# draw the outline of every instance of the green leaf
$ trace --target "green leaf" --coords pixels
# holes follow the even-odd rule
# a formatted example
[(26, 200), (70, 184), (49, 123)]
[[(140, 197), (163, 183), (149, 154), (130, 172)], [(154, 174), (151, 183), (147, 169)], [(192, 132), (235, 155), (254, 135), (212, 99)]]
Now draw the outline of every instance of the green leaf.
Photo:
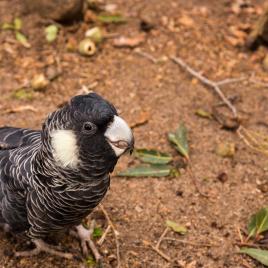
[(181, 175), (180, 170), (176, 168), (172, 168), (169, 175), (172, 177), (179, 177)]
[(93, 238), (97, 238), (102, 236), (103, 232), (101, 228), (99, 227), (95, 227), (93, 231), (93, 235), (92, 233)]
[(268, 252), (267, 250), (263, 250), (254, 248), (245, 248), (245, 247), (240, 249), (240, 253), (244, 253), (263, 264), (263, 265), (268, 266)]
[(52, 24), (52, 25), (47, 26), (45, 29), (46, 40), (49, 42), (53, 42), (57, 37), (58, 32), (58, 28), (57, 26)]
[(124, 23), (126, 22), (126, 18), (125, 18), (121, 15), (117, 14), (119, 15), (112, 15), (105, 14), (97, 16), (97, 20), (103, 23), (107, 24), (114, 23), (118, 24), (120, 23)]
[(135, 157), (139, 158), (142, 161), (146, 163), (157, 164), (167, 164), (171, 162), (172, 160), (172, 156), (166, 153), (163, 153), (156, 150), (140, 149), (136, 149), (134, 153)]
[(202, 109), (199, 109), (195, 111), (195, 114), (200, 117), (205, 118), (211, 119), (212, 117), (211, 113), (208, 112)]
[(169, 133), (168, 136), (169, 141), (175, 145), (175, 147), (179, 153), (187, 159), (189, 159), (189, 150), (187, 136), (187, 129), (184, 124), (185, 123), (180, 123), (179, 127), (176, 131), (175, 133)]
[(32, 92), (25, 88), (26, 89), (22, 88), (17, 90), (12, 94), (13, 99), (14, 98), (20, 100), (30, 100), (34, 97), (33, 96)]
[(254, 236), (258, 236), (259, 234), (268, 230), (268, 208), (262, 208), (255, 214), (251, 216), (250, 221), (248, 225), (248, 229), (249, 237)]
[(15, 36), (18, 42), (19, 41), (24, 47), (29, 48), (30, 48), (30, 45), (27, 39), (27, 37), (20, 32), (16, 31)]
[(89, 268), (91, 268), (95, 267), (96, 263), (93, 257), (92, 256), (88, 256), (86, 259), (86, 263)]
[(21, 30), (22, 26), (22, 20), (19, 18), (15, 18), (14, 21), (14, 29), (18, 31), (19, 30)]
[(166, 223), (167, 227), (169, 227), (175, 232), (183, 235), (187, 233), (187, 228), (181, 225), (180, 225), (173, 221), (167, 220)]
[(4, 30), (14, 30), (14, 25), (10, 23), (4, 23), (1, 25), (1, 29)]
[(171, 167), (166, 165), (154, 165), (148, 166), (140, 165), (138, 166), (129, 168), (126, 170), (117, 174), (118, 176), (131, 177), (164, 177), (169, 175), (171, 171)]

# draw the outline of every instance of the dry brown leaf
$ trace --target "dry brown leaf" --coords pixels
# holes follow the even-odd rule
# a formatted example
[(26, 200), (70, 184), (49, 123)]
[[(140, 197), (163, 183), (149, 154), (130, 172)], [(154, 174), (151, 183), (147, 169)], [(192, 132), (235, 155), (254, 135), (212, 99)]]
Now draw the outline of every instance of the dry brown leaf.
[(196, 6), (198, 7), (194, 7), (191, 13), (191, 14), (205, 16), (203, 17), (207, 17), (209, 13), (209, 11), (208, 7), (204, 6)]
[(241, 9), (239, 5), (235, 4), (233, 4), (231, 8), (231, 11), (235, 14), (239, 14), (241, 11)]
[(150, 115), (149, 112), (143, 111), (142, 110), (136, 118), (135, 116), (135, 120), (130, 126), (131, 128), (135, 128), (145, 124), (148, 123)]
[(191, 27), (194, 26), (195, 23), (194, 22), (192, 18), (187, 15), (183, 14), (185, 15), (182, 15), (179, 19), (179, 23), (187, 27)]
[(239, 27), (234, 26), (230, 26), (229, 29), (231, 34), (240, 40), (244, 40), (247, 36), (247, 34), (243, 31), (238, 28)]
[(225, 37), (228, 42), (233, 46), (243, 46), (247, 37), (247, 35), (244, 31), (239, 29), (239, 27), (233, 25), (229, 27), (229, 31), (231, 35), (232, 36), (227, 36)]
[(85, 11), (84, 18), (84, 22), (88, 23), (89, 22), (95, 22), (97, 20), (97, 16), (96, 15), (92, 10), (89, 9)]
[(186, 264), (185, 268), (196, 268), (197, 262), (195, 261), (193, 261), (191, 262), (187, 264)]
[(145, 35), (143, 34), (138, 35), (133, 37), (120, 36), (119, 38), (114, 39), (113, 45), (116, 47), (128, 47), (133, 48), (138, 46), (144, 42), (145, 40)]
[(260, 38), (260, 37), (265, 41), (267, 41), (268, 39), (268, 30), (267, 32), (268, 24), (268, 6), (267, 6), (264, 11), (262, 15), (258, 17), (258, 18), (252, 30), (248, 36), (246, 44), (248, 48), (254, 48), (258, 42), (258, 41)]
[(230, 113), (226, 111), (225, 107), (213, 107), (212, 112), (212, 114), (214, 118), (217, 122), (221, 124), (222, 128), (226, 129), (227, 130), (237, 130), (241, 122), (241, 118), (235, 118), (229, 114)]
[(253, 7), (250, 7), (250, 1), (248, 0), (234, 0), (236, 1), (231, 1), (233, 2), (231, 7), (231, 11), (235, 14), (240, 14), (242, 10), (243, 9), (248, 9)]
[(229, 36), (225, 36), (226, 41), (231, 45), (235, 47), (240, 46), (242, 46), (244, 44), (243, 40), (241, 40), (235, 37)]

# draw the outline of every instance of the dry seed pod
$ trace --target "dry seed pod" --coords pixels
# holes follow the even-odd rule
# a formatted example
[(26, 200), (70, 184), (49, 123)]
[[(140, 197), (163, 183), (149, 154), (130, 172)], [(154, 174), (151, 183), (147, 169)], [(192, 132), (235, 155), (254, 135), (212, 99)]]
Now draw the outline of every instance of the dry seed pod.
[(83, 39), (79, 44), (79, 53), (82, 55), (87, 56), (91, 56), (95, 54), (96, 52), (96, 47), (94, 43), (91, 39), (87, 38), (85, 39)]
[(93, 28), (92, 28), (86, 31), (85, 36), (91, 40), (96, 44), (100, 43), (103, 39), (103, 36), (100, 28), (99, 27), (95, 27)]
[(48, 86), (49, 82), (49, 80), (43, 75), (45, 74), (39, 74), (35, 75), (31, 81), (31, 87), (35, 90), (40, 90), (44, 89)]

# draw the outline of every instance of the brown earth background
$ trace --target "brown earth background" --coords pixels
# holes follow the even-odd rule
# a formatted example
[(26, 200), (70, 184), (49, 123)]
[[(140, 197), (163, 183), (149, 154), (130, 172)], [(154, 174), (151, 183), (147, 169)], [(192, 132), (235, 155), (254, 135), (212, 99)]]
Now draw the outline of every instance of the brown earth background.
[[(9, 22), (19, 16), (23, 22), (23, 30), (31, 45), (30, 49), (25, 48), (15, 40), (13, 33), (9, 31), (0, 31), (0, 125), (11, 125), (30, 128), (39, 128), (46, 115), (74, 95), (84, 86), (95, 84), (94, 90), (108, 99), (120, 110), (120, 114), (133, 126), (139, 118), (147, 116), (148, 122), (134, 129), (136, 148), (154, 148), (176, 155), (167, 139), (167, 132), (175, 130), (180, 122), (184, 121), (189, 131), (190, 157), (199, 187), (213, 198), (205, 198), (198, 193), (186, 169), (181, 169), (181, 176), (174, 178), (121, 178), (114, 174), (133, 164), (133, 158), (127, 156), (120, 160), (112, 178), (110, 190), (102, 203), (109, 214), (119, 233), (121, 267), (185, 267), (189, 268), (206, 267), (216, 268), (227, 267), (264, 267), (244, 255), (236, 254), (239, 249), (235, 244), (239, 239), (237, 228), (245, 229), (251, 215), (266, 204), (268, 187), (268, 157), (248, 148), (235, 132), (225, 130), (214, 120), (204, 119), (195, 115), (195, 111), (200, 108), (209, 111), (220, 101), (217, 95), (171, 61), (168, 57), (177, 55), (195, 69), (215, 81), (227, 78), (250, 77), (253, 72), (260, 81), (267, 81), (267, 73), (261, 65), (268, 48), (262, 47), (252, 52), (229, 38), (238, 39), (233, 35), (232, 27), (245, 28), (255, 22), (266, 1), (251, 1), (252, 9), (244, 8), (237, 14), (230, 9), (234, 1), (222, 0), (190, 0), (186, 1), (134, 0), (128, 1), (116, 0), (112, 2), (128, 20), (125, 24), (104, 26), (107, 32), (128, 36), (137, 36), (140, 32), (140, 20), (144, 17), (156, 26), (146, 36), (145, 41), (138, 46), (140, 50), (148, 53), (161, 61), (158, 65), (129, 48), (114, 48), (112, 39), (104, 40), (93, 57), (84, 57), (74, 52), (70, 52), (65, 48), (68, 42), (82, 40), (85, 30), (95, 25), (84, 21), (61, 27), (57, 40), (49, 45), (44, 38), (44, 27), (48, 24), (36, 15), (23, 12), (22, 1), (0, 0), (0, 22)], [(227, 97), (238, 96), (235, 105), (248, 128), (268, 132), (267, 126), (259, 122), (268, 122), (268, 97), (267, 86), (246, 80), (221, 87)], [(64, 260), (44, 254), (35, 257), (17, 259), (10, 256), (10, 252), (27, 248), (26, 242), (0, 232), (0, 267), (88, 267), (84, 260)], [(14, 91), (38, 74), (58, 64), (62, 70), (60, 76), (50, 82), (46, 90), (33, 92), (30, 100), (14, 98)], [(188, 227), (188, 232), (184, 237), (170, 231), (166, 236), (196, 243), (193, 245), (163, 240), (160, 249), (175, 261), (169, 264), (147, 244), (155, 244), (164, 230), (167, 218)], [(117, 267), (114, 236), (110, 232), (100, 250), (104, 258), (104, 267)], [(214, 153), (218, 143), (234, 142), (237, 150), (232, 158), (223, 158)], [(77, 241), (66, 235), (60, 244), (65, 250), (80, 254), (80, 249)], [(90, 217), (96, 219), (98, 225), (105, 229), (107, 223), (99, 208)], [(9, 109), (31, 105), (36, 111), (7, 112)], [(217, 176), (223, 172), (227, 173), (227, 179), (221, 182)]]

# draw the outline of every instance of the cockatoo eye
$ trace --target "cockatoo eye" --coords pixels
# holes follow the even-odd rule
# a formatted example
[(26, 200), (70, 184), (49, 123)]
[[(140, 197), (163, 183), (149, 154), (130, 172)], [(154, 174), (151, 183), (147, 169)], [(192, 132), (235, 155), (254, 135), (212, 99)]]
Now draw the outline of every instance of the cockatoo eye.
[(97, 126), (91, 122), (85, 122), (83, 125), (83, 132), (84, 132), (88, 134), (94, 134), (96, 132), (97, 128)]

